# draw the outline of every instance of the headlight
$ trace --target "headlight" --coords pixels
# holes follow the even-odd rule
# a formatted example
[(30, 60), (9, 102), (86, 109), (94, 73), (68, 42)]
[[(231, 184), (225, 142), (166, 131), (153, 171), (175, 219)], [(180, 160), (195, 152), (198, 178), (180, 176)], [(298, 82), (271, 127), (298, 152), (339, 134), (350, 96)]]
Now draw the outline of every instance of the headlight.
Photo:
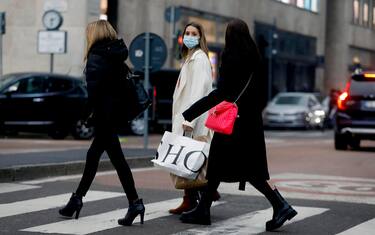
[(325, 116), (325, 112), (322, 110), (315, 110), (314, 113), (314, 115), (319, 116)]

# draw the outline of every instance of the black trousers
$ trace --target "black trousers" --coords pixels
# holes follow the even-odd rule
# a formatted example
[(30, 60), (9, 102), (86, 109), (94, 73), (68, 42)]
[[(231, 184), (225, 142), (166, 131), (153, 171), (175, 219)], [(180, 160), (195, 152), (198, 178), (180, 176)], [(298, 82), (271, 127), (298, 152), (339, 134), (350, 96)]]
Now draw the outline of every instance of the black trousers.
[(106, 151), (119, 177), (120, 181), (129, 201), (131, 202), (137, 199), (138, 195), (136, 190), (132, 173), (126, 161), (123, 153), (121, 147), (118, 137), (115, 131), (110, 128), (100, 127), (96, 127), (95, 137), (87, 153), (85, 166), (83, 175), (76, 191), (76, 194), (80, 196), (85, 196), (87, 192), (95, 177), (98, 167), (100, 158), (104, 151)]

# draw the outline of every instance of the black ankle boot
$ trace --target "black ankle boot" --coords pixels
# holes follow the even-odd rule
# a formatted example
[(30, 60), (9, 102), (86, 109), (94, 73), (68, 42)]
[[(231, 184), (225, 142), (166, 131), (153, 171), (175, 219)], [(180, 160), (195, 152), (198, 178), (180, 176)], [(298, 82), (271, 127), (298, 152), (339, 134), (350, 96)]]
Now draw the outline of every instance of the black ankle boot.
[(180, 217), (180, 220), (184, 223), (198, 224), (205, 225), (211, 225), (210, 213), (210, 209), (212, 202), (212, 197), (210, 194), (209, 196), (207, 192), (202, 192), (200, 201), (199, 202), (197, 206), (192, 210), (188, 212), (184, 212)]
[(274, 190), (275, 194), (275, 202), (272, 202), (273, 208), (274, 210), (272, 220), (266, 222), (266, 231), (272, 231), (282, 226), (286, 221), (291, 219), (295, 216), (297, 215), (297, 211), (294, 210), (286, 201), (281, 195), (278, 191), (277, 189)]
[(131, 202), (129, 203), (129, 207), (127, 213), (124, 218), (118, 220), (118, 224), (120, 225), (127, 226), (131, 226), (135, 218), (139, 215), (140, 215), (140, 223), (143, 224), (144, 222), (144, 218), (145, 208), (142, 199), (138, 199), (133, 202)]
[(63, 216), (72, 217), (75, 212), (75, 219), (78, 219), (80, 211), (83, 205), (82, 200), (82, 196), (79, 196), (74, 193), (72, 193), (72, 195), (69, 201), (65, 207), (59, 210), (59, 214)]

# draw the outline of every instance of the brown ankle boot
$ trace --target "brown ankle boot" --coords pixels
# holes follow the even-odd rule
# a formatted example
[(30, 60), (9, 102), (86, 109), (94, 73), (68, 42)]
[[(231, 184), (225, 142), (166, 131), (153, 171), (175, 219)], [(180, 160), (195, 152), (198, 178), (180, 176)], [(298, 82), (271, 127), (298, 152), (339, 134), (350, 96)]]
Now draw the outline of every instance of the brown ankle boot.
[(197, 200), (194, 198), (186, 195), (184, 196), (183, 197), (183, 201), (180, 206), (174, 209), (170, 209), (168, 213), (180, 215), (181, 213), (189, 211), (193, 209), (197, 206)]

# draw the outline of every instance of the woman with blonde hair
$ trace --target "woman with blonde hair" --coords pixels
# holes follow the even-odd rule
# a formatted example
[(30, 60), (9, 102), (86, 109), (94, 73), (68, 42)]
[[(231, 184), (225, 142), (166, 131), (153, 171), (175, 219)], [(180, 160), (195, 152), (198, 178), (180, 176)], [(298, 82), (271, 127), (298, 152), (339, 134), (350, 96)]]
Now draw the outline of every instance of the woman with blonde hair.
[(89, 23), (86, 30), (87, 46), (85, 57), (86, 64), (85, 71), (88, 94), (88, 102), (92, 115), (92, 122), (95, 128), (95, 134), (94, 139), (87, 153), (85, 168), (79, 185), (75, 193), (73, 193), (69, 201), (65, 207), (59, 210), (60, 215), (72, 217), (75, 212), (75, 218), (78, 219), (80, 211), (83, 205), (82, 199), (86, 194), (96, 174), (100, 158), (104, 151), (106, 151), (117, 173), (128, 200), (129, 206), (127, 213), (124, 218), (118, 220), (118, 223), (125, 226), (130, 226), (135, 218), (140, 215), (143, 224), (145, 208), (141, 199), (139, 199), (136, 189), (132, 173), (125, 159), (117, 134), (117, 130), (120, 124), (123, 120), (119, 120), (123, 113), (126, 112), (126, 105), (121, 98), (124, 92), (121, 88), (121, 80), (126, 76), (129, 71), (124, 63), (128, 56), (128, 50), (123, 40), (117, 38), (117, 34), (113, 27), (105, 19)]
[[(200, 24), (193, 22), (186, 25), (183, 32), (183, 44), (181, 53), (184, 60), (173, 96), (172, 119), (172, 132), (179, 135), (183, 135), (184, 131), (181, 124), (186, 124), (189, 128), (188, 132), (191, 132), (193, 137), (206, 137), (205, 139), (210, 142), (213, 134), (206, 128), (204, 124), (206, 116), (204, 115), (191, 122), (184, 122), (182, 112), (189, 107), (196, 101), (207, 95), (211, 92), (213, 79), (212, 78), (211, 64), (208, 57), (208, 49), (203, 28)], [(169, 212), (173, 214), (180, 214), (183, 212), (193, 209), (197, 204), (199, 197), (198, 188), (194, 188), (190, 189), (185, 189), (182, 204), (178, 207), (174, 209), (170, 209)], [(218, 200), (220, 194), (216, 193), (213, 196), (213, 200)], [(172, 178), (177, 176), (172, 176)]]

